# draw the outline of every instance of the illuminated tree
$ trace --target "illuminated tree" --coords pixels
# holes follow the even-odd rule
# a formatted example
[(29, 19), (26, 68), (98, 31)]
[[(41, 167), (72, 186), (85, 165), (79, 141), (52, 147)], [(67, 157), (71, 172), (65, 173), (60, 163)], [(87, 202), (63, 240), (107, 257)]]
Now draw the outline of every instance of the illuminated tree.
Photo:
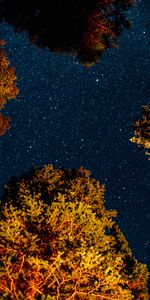
[(81, 168), (75, 170), (57, 169), (51, 165), (47, 165), (43, 168), (35, 168), (29, 173), (24, 175), (19, 179), (13, 178), (5, 187), (1, 205), (0, 234), (0, 293), (1, 299), (60, 300), (78, 300), (82, 299), (91, 300), (101, 299), (106, 300), (110, 299), (121, 300), (149, 300), (147, 288), (148, 273), (146, 265), (140, 263), (134, 258), (126, 240), (121, 231), (113, 219), (116, 215), (116, 211), (112, 210), (107, 210), (104, 205), (104, 186), (94, 179), (90, 177), (90, 172)]
[(15, 71), (14, 67), (9, 66), (10, 63), (6, 56), (5, 52), (1, 49), (0, 50), (0, 109), (2, 109), (3, 108), (5, 103), (10, 99), (12, 99), (16, 97), (19, 91), (17, 87), (15, 82), (16, 80), (16, 76), (14, 71)]
[[(2, 40), (0, 40), (0, 110), (2, 110), (7, 101), (16, 97), (19, 91), (19, 90), (16, 86), (15, 80), (16, 82), (15, 70), (13, 67), (9, 66), (10, 63), (5, 53), (2, 48), (2, 46), (6, 43)], [(0, 115), (0, 135), (2, 135), (6, 133), (6, 132), (10, 127), (10, 118), (8, 117), (6, 117), (1, 114)]]
[(10, 127), (10, 117), (8, 116), (3, 116), (0, 112), (0, 136), (4, 135), (6, 132)]
[(131, 138), (130, 141), (135, 143), (139, 146), (141, 147), (142, 146), (143, 148), (149, 150), (144, 153), (147, 155), (148, 155), (148, 160), (150, 160), (150, 106), (148, 105), (144, 105), (142, 110), (143, 116), (142, 118), (137, 119), (133, 125), (134, 135), (135, 136)]
[(118, 47), (118, 38), (123, 29), (131, 27), (131, 23), (126, 16), (126, 11), (134, 4), (134, 0), (69, 0), (51, 0), (50, 2), (46, 0), (26, 0), (22, 1), (18, 0), (0, 0), (0, 15), (1, 19), (14, 26), (17, 31), (27, 31), (30, 41), (40, 47), (46, 47), (55, 52), (67, 52), (77, 57), (84, 66), (90, 66), (96, 63), (100, 59), (103, 52), (110, 47)]

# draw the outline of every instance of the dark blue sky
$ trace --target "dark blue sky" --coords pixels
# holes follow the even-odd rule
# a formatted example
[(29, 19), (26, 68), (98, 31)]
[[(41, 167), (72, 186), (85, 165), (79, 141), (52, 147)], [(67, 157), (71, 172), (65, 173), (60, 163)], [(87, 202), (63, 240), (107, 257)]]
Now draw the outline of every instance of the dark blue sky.
[(117, 221), (125, 235), (134, 254), (138, 260), (148, 264), (150, 268), (150, 164), (143, 150), (129, 141), (132, 135), (132, 124), (138, 116), (142, 105), (150, 102), (150, 7), (149, 0), (137, 2), (136, 6), (130, 10), (129, 15), (134, 24), (131, 30), (125, 31), (120, 38), (120, 49), (108, 49), (103, 55), (101, 61), (91, 68), (86, 68), (80, 65), (77, 59), (65, 54), (61, 55), (51, 53), (46, 49), (40, 49), (30, 44), (26, 33), (14, 33), (13, 28), (5, 24), (0, 24), (0, 37), (7, 41), (5, 48), (11, 64), (16, 67), (17, 82), (20, 92), (16, 99), (8, 102), (3, 113), (11, 115), (11, 129), (0, 140), (0, 178), (1, 186), (9, 180), (10, 176), (20, 175), (35, 165), (41, 166), (51, 163), (58, 167), (77, 168), (81, 166), (90, 170), (93, 177), (97, 178), (101, 183), (105, 183), (106, 191), (106, 207), (118, 210)]

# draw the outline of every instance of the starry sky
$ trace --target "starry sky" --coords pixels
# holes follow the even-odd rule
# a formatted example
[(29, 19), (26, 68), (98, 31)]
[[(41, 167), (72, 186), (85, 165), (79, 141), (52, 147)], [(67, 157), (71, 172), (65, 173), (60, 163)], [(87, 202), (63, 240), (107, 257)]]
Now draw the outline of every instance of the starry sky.
[(132, 124), (139, 115), (142, 105), (150, 103), (150, 85), (149, 80), (150, 72), (150, 6), (149, 0), (137, 1), (135, 6), (128, 12), (129, 17), (134, 23), (132, 29), (124, 31), (119, 39), (119, 48), (109, 49), (103, 54), (101, 60), (95, 65), (89, 68), (82, 67), (76, 58), (65, 54), (50, 53), (47, 49), (39, 49), (28, 41), (27, 33), (15, 33), (12, 27), (4, 23), (0, 24), (0, 39), (5, 39), (7, 43), (4, 48), (12, 66), (16, 66), (17, 84), (20, 92), (16, 99), (8, 101), (2, 114), (11, 116), (11, 128), (5, 135), (0, 138), (0, 182), (1, 188), (13, 176), (18, 176), (36, 166), (43, 166), (48, 163), (53, 164), (57, 167), (76, 168), (82, 166), (91, 171), (91, 175), (105, 185), (106, 191), (105, 195), (106, 207), (116, 209), (118, 213), (117, 221), (126, 237), (134, 254), (139, 261), (147, 264), (150, 272), (150, 164), (143, 150), (128, 140), (133, 136)]

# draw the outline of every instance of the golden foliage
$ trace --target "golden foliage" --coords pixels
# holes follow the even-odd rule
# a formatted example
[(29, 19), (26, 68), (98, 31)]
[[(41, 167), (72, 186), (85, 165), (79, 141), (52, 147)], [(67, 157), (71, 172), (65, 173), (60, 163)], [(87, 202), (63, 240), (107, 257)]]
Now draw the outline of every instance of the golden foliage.
[[(0, 48), (0, 110), (2, 110), (7, 101), (16, 97), (19, 92), (19, 90), (16, 86), (15, 80), (16, 82), (15, 70), (13, 67), (9, 66), (10, 63), (4, 51)], [(0, 135), (1, 135), (5, 134), (6, 130), (10, 128), (9, 123), (10, 119), (1, 115), (0, 120)], [(2, 40), (0, 40), (0, 47), (1, 47), (6, 43)]]
[(10, 127), (10, 118), (7, 116), (3, 116), (0, 112), (0, 136), (4, 135), (6, 132)]
[(11, 182), (5, 187), (4, 202), (1, 209), (0, 230), (0, 293), (1, 299), (29, 299), (74, 300), (81, 299), (126, 300), (135, 299), (148, 300), (147, 284), (148, 274), (146, 266), (140, 263), (134, 258), (126, 240), (119, 228), (113, 220), (116, 215), (116, 211), (106, 209), (104, 205), (104, 186), (94, 179), (90, 177), (90, 172), (81, 168), (77, 170), (56, 169), (53, 165), (48, 165), (43, 168), (35, 168), (28, 176), (25, 176), (15, 182)]
[(137, 144), (138, 145), (144, 147), (142, 148), (149, 150), (144, 153), (148, 156), (148, 160), (150, 160), (150, 106), (148, 105), (144, 105), (143, 108), (143, 118), (141, 118), (137, 119), (133, 125), (134, 135), (135, 136), (131, 138), (130, 141)]
[(2, 109), (4, 105), (8, 100), (16, 97), (19, 91), (15, 83), (16, 77), (14, 72), (15, 70), (13, 67), (9, 66), (9, 61), (6, 56), (6, 55), (2, 49), (0, 49), (0, 109)]

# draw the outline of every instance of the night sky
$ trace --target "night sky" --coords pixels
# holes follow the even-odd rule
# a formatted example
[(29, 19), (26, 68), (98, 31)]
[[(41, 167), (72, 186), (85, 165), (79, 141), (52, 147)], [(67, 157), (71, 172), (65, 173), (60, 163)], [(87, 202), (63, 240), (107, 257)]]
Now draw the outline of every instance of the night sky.
[(5, 39), (7, 43), (4, 48), (12, 66), (16, 66), (17, 84), (20, 92), (16, 99), (8, 101), (2, 113), (11, 117), (11, 128), (5, 135), (0, 138), (0, 185), (2, 186), (13, 176), (18, 176), (36, 166), (43, 166), (49, 163), (57, 167), (76, 168), (82, 166), (91, 171), (91, 175), (104, 184), (106, 189), (105, 198), (107, 208), (112, 208), (118, 210), (118, 216), (116, 220), (125, 235), (134, 254), (139, 261), (147, 264), (150, 272), (150, 164), (143, 150), (129, 140), (133, 135), (132, 124), (139, 115), (142, 105), (150, 103), (150, 5), (149, 0), (138, 1), (128, 14), (133, 23), (133, 27), (129, 30), (125, 30), (119, 39), (120, 49), (108, 49), (102, 56), (101, 60), (95, 66), (88, 68), (83, 67), (76, 58), (69, 55), (52, 53), (45, 49), (41, 49), (29, 43), (27, 33), (15, 33), (12, 27), (4, 23), (0, 25), (0, 39)]

